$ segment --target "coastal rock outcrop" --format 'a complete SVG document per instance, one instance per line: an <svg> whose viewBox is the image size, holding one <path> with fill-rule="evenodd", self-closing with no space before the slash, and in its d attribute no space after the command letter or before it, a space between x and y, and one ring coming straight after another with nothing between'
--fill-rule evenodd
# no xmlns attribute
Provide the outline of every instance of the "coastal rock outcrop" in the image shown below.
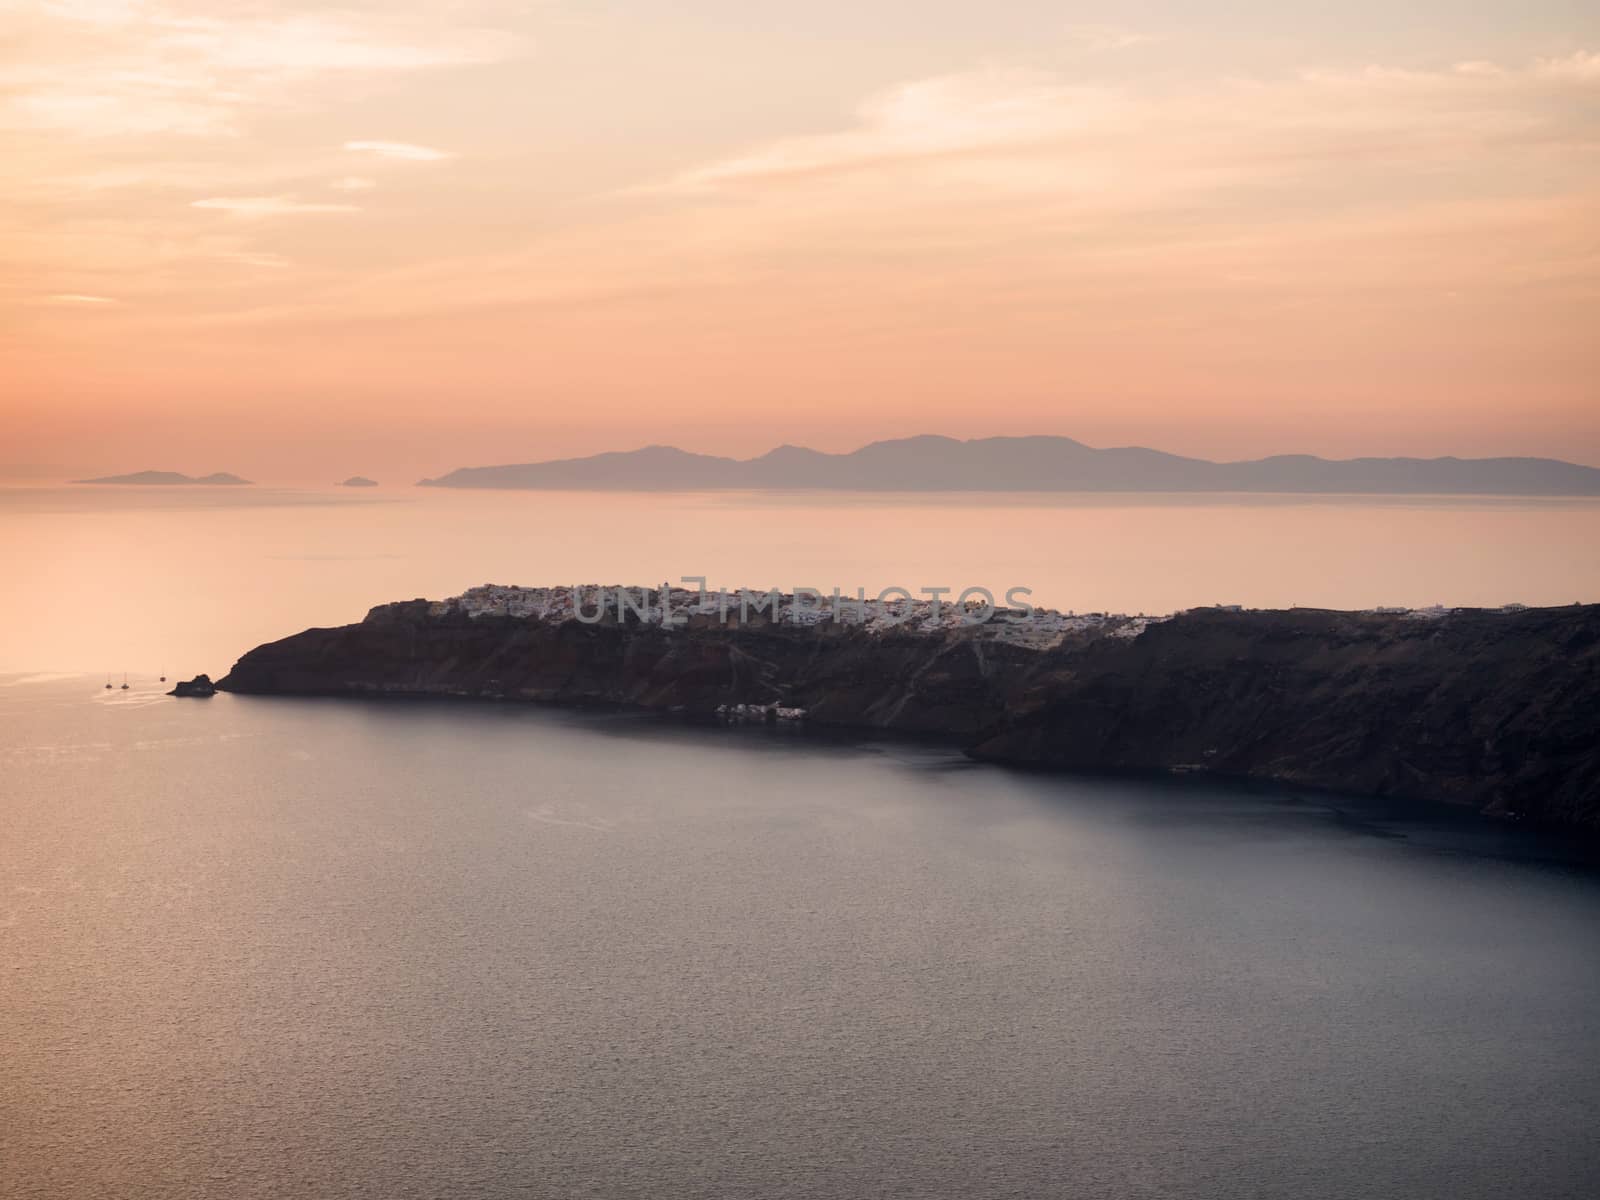
<svg viewBox="0 0 1600 1200"><path fill-rule="evenodd" d="M214 695L218 689L207 674L202 673L188 681L179 681L167 694L174 697L208 698Z"/></svg>
<svg viewBox="0 0 1600 1200"><path fill-rule="evenodd" d="M1462 610L1437 614L1195 610L1149 624L1116 617L1074 627L1040 645L981 626L865 628L831 621L802 624L761 615L726 625L710 613L673 628L609 614L594 625L546 614L469 611L457 604L418 600L379 606L357 625L307 631L246 653L218 686L239 693L484 697L580 705L621 705L708 716L746 706L779 708L821 725L944 736L985 761L1059 769L1206 772L1357 793L1443 801L1552 824L1600 829L1600 605L1518 611Z"/></svg>

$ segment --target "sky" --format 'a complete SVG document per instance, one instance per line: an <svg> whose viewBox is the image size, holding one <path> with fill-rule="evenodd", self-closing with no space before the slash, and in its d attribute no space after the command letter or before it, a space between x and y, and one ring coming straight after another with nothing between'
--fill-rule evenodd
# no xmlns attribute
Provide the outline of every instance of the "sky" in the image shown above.
<svg viewBox="0 0 1600 1200"><path fill-rule="evenodd" d="M842 451L884 436L1052 433L1224 459L1276 454L1546 455L1600 465L1600 7L1585 0L1320 4L1159 0L1118 4L917 0L623 0L322 5L174 0L0 0L0 478L24 479L155 468L305 483L361 473L389 480L658 443L746 456L789 442Z"/></svg>

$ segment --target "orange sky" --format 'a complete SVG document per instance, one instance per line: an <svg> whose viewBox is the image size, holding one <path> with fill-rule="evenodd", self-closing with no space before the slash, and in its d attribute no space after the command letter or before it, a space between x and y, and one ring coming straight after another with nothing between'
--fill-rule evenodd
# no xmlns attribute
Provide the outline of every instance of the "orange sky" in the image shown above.
<svg viewBox="0 0 1600 1200"><path fill-rule="evenodd" d="M883 435L1051 433L1223 458L1273 453L1543 454L1599 464L1600 15L1554 0L1460 12L1457 5L1137 4L1109 8L1022 0L997 12L950 0L755 5L709 0L322 6L121 0L0 0L0 475L45 477L149 467L317 482L356 472L406 479L472 464L536 459L660 442L746 455L785 441L843 450Z"/></svg>

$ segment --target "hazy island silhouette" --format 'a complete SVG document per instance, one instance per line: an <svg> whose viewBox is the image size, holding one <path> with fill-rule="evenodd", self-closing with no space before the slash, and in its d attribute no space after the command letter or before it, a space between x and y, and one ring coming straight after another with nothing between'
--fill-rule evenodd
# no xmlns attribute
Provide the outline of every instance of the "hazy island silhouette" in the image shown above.
<svg viewBox="0 0 1600 1200"><path fill-rule="evenodd" d="M840 455L786 444L751 460L700 454L665 445L542 462L461 468L417 486L494 489L696 490L713 489L815 489L869 491L1062 491L1426 493L1600 496L1600 468L1535 457L1457 458L1365 457L1338 461L1297 453L1244 461L1217 462L1140 447L1096 448L1062 436L993 437L967 440L926 435L875 442Z"/></svg>
<svg viewBox="0 0 1600 1200"><path fill-rule="evenodd" d="M219 472L197 477L169 471L147 470L127 474L72 480L74 484L164 486L181 485L234 486L249 485L253 482L228 472Z"/></svg>

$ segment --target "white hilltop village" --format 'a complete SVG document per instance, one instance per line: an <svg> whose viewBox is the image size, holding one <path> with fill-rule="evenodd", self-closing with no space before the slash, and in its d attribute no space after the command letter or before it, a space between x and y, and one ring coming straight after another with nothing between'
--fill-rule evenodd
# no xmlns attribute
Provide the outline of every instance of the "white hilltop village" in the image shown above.
<svg viewBox="0 0 1600 1200"><path fill-rule="evenodd" d="M627 613L673 629L691 621L742 624L746 619L769 620L775 604L778 622L808 627L836 621L878 636L892 632L936 633L970 629L974 636L1044 649L1073 634L1098 634L1134 639L1150 624L1167 617L1102 613L1063 613L1049 608L992 606L979 597L957 605L955 597L875 599L861 595L802 592L802 597L775 589L699 590L674 587L667 590L672 620L663 620L662 590L588 584L571 587L525 587L487 583L445 600L429 603L430 616L461 613L469 617L537 618L550 624L585 619L595 623L602 606L614 617L620 597Z"/></svg>
<svg viewBox="0 0 1600 1200"><path fill-rule="evenodd" d="M1147 628L1179 614L1159 615L1061 611L1029 605L1011 607L986 602L987 592L960 605L952 595L936 599L899 596L879 599L800 589L800 597L774 589L702 590L674 587L668 589L589 584L572 586L528 587L487 583L453 597L428 603L429 616L532 618L548 623L601 621L603 612L615 618L619 607L636 618L670 628L711 623L741 624L752 617L800 626L812 626L830 622L857 626L873 636L897 632L935 633L969 631L972 636L1045 650L1072 636L1139 637ZM1384 606L1361 610L1370 614L1400 616L1415 620L1438 620L1458 611L1440 604L1422 608ZM1244 605L1217 604L1212 611L1244 612ZM1500 612L1522 611L1525 605L1505 604ZM666 595L670 617L663 613L662 596Z"/></svg>

